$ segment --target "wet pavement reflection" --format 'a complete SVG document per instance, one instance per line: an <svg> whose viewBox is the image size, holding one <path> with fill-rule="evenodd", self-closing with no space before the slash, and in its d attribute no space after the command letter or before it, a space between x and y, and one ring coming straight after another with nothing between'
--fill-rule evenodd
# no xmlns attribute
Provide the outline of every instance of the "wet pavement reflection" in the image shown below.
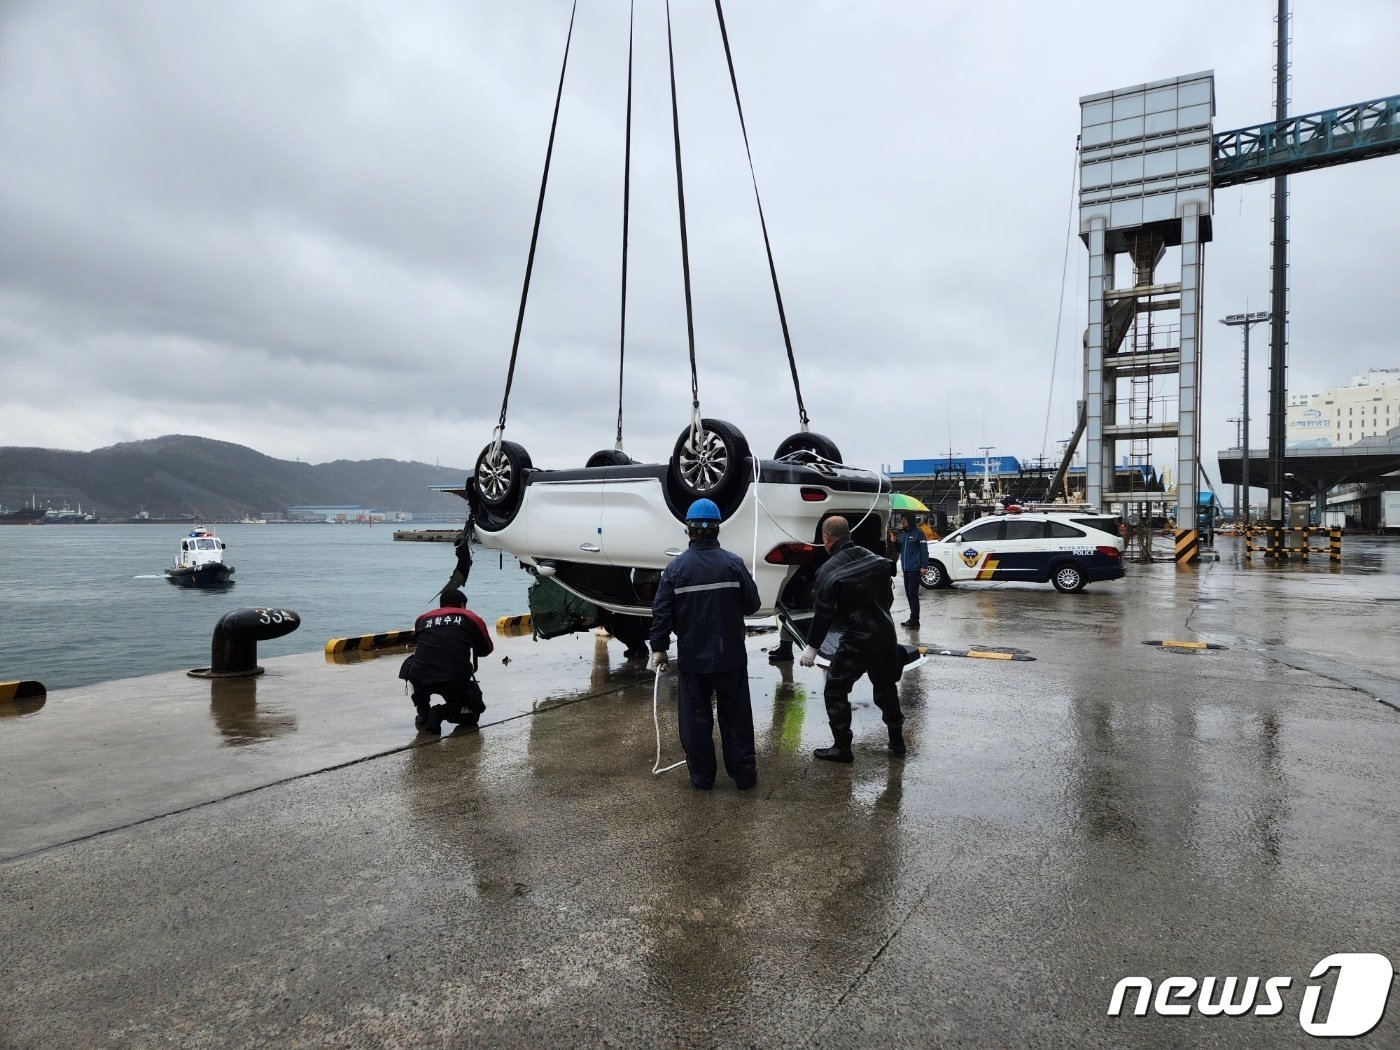
<svg viewBox="0 0 1400 1050"><path fill-rule="evenodd" d="M10 839L0 933L17 968L45 979L0 990L8 1037L25 1046L59 1014L79 1045L137 1046L163 1030L204 1045L787 1045L1304 1046L1297 1006L1312 966L1331 951L1392 952L1400 939L1399 710L1375 698L1400 684L1400 659L1385 642L1400 626L1395 554L1357 541L1357 571L1258 569L1223 560L1184 574L1169 565L1135 566L1128 580L1063 596L1046 587L988 587L924 593L921 634L950 647L1024 649L1033 663L932 657L900 682L910 754L892 758L867 681L853 691L855 764L815 763L809 751L830 742L818 670L766 663L767 636L750 639L750 673L760 777L756 791L692 791L682 769L654 777L653 674L605 638L507 639L481 674L488 710L480 733L415 734L394 662L270 661L268 677L164 697L159 726L197 714L202 734L171 735L161 820L109 817L112 832L26 852ZM16 801L16 767L34 795L104 796L90 763L150 755L150 730L98 746L83 698L57 696L42 717L0 724L1 829L35 824ZM1295 994L1277 1017L1107 1017L1114 982L1133 974L1292 975ZM663 765L680 758L672 674L657 689ZM120 937L103 938L96 961L78 916L120 917ZM1395 1003L1371 1043L1400 1046ZM192 790L221 775L226 796L209 804ZM1144 641L1208 641L1221 649L1173 651ZM40 748L67 779L27 757ZM240 779L267 765L261 791ZM179 746L196 755L181 774ZM178 957L182 981L163 980Z"/></svg>
<svg viewBox="0 0 1400 1050"><path fill-rule="evenodd" d="M237 747L260 743L295 731L297 727L297 716L275 699L266 699L258 705L258 677L210 679L210 712L215 726L227 746Z"/></svg>

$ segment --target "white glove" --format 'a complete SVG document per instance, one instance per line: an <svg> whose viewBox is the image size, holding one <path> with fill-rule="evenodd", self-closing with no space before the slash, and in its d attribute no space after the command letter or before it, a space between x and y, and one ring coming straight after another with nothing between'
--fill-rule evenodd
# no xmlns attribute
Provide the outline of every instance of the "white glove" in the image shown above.
<svg viewBox="0 0 1400 1050"><path fill-rule="evenodd" d="M804 667L813 667L818 653L817 649L809 645L805 647L800 657L800 664Z"/></svg>
<svg viewBox="0 0 1400 1050"><path fill-rule="evenodd" d="M650 663L651 667L659 671L665 669L669 663L669 659L667 651L655 651L652 655Z"/></svg>

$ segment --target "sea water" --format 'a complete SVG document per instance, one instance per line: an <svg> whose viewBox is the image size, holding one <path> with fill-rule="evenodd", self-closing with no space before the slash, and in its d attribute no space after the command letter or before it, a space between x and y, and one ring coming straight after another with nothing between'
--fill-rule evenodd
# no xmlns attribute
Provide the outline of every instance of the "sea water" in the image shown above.
<svg viewBox="0 0 1400 1050"><path fill-rule="evenodd" d="M224 612L247 607L276 607L296 611L302 624L292 635L258 643L258 658L323 650L328 639L412 628L416 615L434 606L457 561L452 543L395 541L391 525L278 524L213 526L226 545L225 561L236 569L232 586L207 589L177 587L166 580L163 569L174 564L180 541L190 527L173 524L0 526L0 680L33 679L52 690L141 675L208 666L213 628ZM499 616L525 613L529 578L513 557L474 546L474 568L465 589L470 607L491 626Z"/></svg>

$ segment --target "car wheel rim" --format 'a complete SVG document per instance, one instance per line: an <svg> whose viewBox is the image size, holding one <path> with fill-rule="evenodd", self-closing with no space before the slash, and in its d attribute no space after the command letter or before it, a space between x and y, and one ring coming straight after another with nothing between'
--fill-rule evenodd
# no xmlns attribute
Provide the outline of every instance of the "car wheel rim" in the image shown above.
<svg viewBox="0 0 1400 1050"><path fill-rule="evenodd" d="M679 469L682 480L693 490L701 492L713 490L725 476L729 462L729 455L722 439L713 432L702 429L693 440L687 443L679 458Z"/></svg>
<svg viewBox="0 0 1400 1050"><path fill-rule="evenodd" d="M1074 587L1078 581L1078 575L1074 570L1066 569L1059 572L1059 580L1062 586L1069 588Z"/></svg>
<svg viewBox="0 0 1400 1050"><path fill-rule="evenodd" d="M486 455L478 468L477 477L479 489L487 500L494 503L503 500L511 488L512 470L510 462L503 450L498 449Z"/></svg>

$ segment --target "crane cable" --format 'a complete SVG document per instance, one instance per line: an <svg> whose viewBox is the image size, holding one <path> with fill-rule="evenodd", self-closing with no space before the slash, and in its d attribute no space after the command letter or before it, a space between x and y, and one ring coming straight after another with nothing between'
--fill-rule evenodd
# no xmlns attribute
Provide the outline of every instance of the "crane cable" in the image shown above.
<svg viewBox="0 0 1400 1050"><path fill-rule="evenodd" d="M512 386L538 239L559 115L567 65L578 0L574 0L572 8L558 87L556 95L541 184L533 226L519 309L498 425L493 436L493 449L499 450L506 419L508 402Z"/></svg>
<svg viewBox="0 0 1400 1050"><path fill-rule="evenodd" d="M668 53L674 148L684 291L692 396L692 425L690 441L693 447L698 440L701 429L692 300L681 152L670 0L666 1Z"/></svg>
<svg viewBox="0 0 1400 1050"><path fill-rule="evenodd" d="M621 278L621 306L619 348L619 378L618 411L615 450L623 450L623 395L628 269L628 245L630 202L630 165L632 141L633 51L635 0L629 2L629 25L628 66L625 137Z"/></svg>
<svg viewBox="0 0 1400 1050"><path fill-rule="evenodd" d="M1079 146L1076 142L1071 181L1065 248L1062 269L1062 276L1050 380L1047 398L1047 410L1042 440L1041 457L1043 459L1048 441L1048 431L1053 403L1053 392L1063 318L1068 263L1073 234L1074 197L1079 165Z"/></svg>
<svg viewBox="0 0 1400 1050"><path fill-rule="evenodd" d="M721 0L715 0L715 7L722 39L737 112L746 149L755 196L780 323L793 382L802 433L809 430L809 421L803 401L795 358L781 294L769 235L758 189L755 169L737 84L737 79L722 9Z"/></svg>

